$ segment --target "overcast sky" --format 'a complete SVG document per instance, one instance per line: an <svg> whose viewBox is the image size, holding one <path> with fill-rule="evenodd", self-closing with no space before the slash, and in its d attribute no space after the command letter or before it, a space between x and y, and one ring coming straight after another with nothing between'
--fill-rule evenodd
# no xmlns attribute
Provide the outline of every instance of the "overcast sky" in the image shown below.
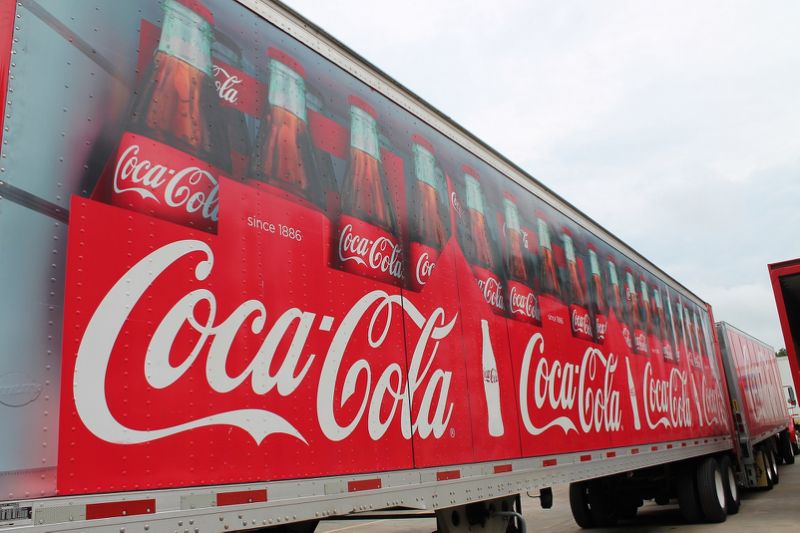
<svg viewBox="0 0 800 533"><path fill-rule="evenodd" d="M784 347L766 264L800 255L800 1L692 1L688 2L582 1L450 1L286 0L289 4L546 184L714 306L716 320L726 320L777 348Z"/></svg>

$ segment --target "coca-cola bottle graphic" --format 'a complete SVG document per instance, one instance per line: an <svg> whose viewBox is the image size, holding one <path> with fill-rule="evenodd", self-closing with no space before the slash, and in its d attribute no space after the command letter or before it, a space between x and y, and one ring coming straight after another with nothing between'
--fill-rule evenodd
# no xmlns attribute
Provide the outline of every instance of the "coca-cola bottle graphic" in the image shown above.
<svg viewBox="0 0 800 533"><path fill-rule="evenodd" d="M704 333L701 324L700 320L700 316L697 309L695 307L694 314L694 328L696 332L698 351L702 357L707 359L708 355L706 341Z"/></svg>
<svg viewBox="0 0 800 533"><path fill-rule="evenodd" d="M671 346L671 334L669 325L661 294L661 291L657 285L652 285L652 289L655 321L657 325L662 354L665 359L672 361L674 358Z"/></svg>
<svg viewBox="0 0 800 533"><path fill-rule="evenodd" d="M243 80L230 68L231 66L239 70L243 69L242 53L240 48L230 37L217 30L214 34L215 39L212 46L212 57L214 61L212 68L215 86L222 105L220 112L225 125L230 143L230 154L232 169L232 176L240 180L244 180L249 169L249 155L252 149L252 142L251 135L244 112L237 106L239 102L239 89Z"/></svg>
<svg viewBox="0 0 800 533"><path fill-rule="evenodd" d="M395 212L384 175L378 138L377 114L369 104L357 96L349 96L350 109L350 146L348 166L342 186L341 214L339 220L338 257L342 270L399 286L403 278L403 260Z"/></svg>
<svg viewBox="0 0 800 533"><path fill-rule="evenodd" d="M314 153L324 205L324 209L331 220L338 220L340 205L340 198L339 187L337 183L333 161L331 154L315 146ZM306 85L306 103L307 109L324 116L326 115L325 106L321 94L312 86Z"/></svg>
<svg viewBox="0 0 800 533"><path fill-rule="evenodd" d="M594 340L598 343L603 343L605 339L607 330L607 309L606 300L604 294L604 288L602 272L598 259L596 247L590 242L587 247L590 269L589 306L590 314L593 318L592 322L594 326Z"/></svg>
<svg viewBox="0 0 800 533"><path fill-rule="evenodd" d="M635 353L643 354L647 355L649 353L647 343L647 337L642 318L641 303L636 288L635 278L631 268L625 268L625 284L626 298L628 310L631 319L633 334L633 348Z"/></svg>
<svg viewBox="0 0 800 533"><path fill-rule="evenodd" d="M665 343L665 345L669 345L672 358L675 363L680 363L681 353L679 342L678 332L676 328L676 321L669 293L669 289L666 289L664 302L666 306L666 314L668 334L668 339ZM665 347L665 355L668 353Z"/></svg>
<svg viewBox="0 0 800 533"><path fill-rule="evenodd" d="M93 193L93 198L180 224L212 232L216 231L219 205L219 183L221 173L230 173L230 146L226 128L221 128L220 103L213 83L211 53L213 14L198 0L164 0L164 20L158 46L133 102L131 116L117 150Z"/></svg>
<svg viewBox="0 0 800 533"><path fill-rule="evenodd" d="M504 427L501 408L500 397L499 377L497 369L496 361L491 343L488 320L481 320L482 338L482 366L483 384L487 407L488 429L490 436L497 437L504 435Z"/></svg>
<svg viewBox="0 0 800 533"><path fill-rule="evenodd" d="M692 326L691 315L687 305L683 304L682 310L686 342L686 352L690 362L695 366L699 366L699 358L697 354L693 328Z"/></svg>
<svg viewBox="0 0 800 533"><path fill-rule="evenodd" d="M587 340L594 340L594 336L591 318L588 310L584 272L579 267L575 251L575 246L571 231L566 227L562 227L561 236L565 259L564 282L564 288L565 302L569 307L570 322L573 336Z"/></svg>
<svg viewBox="0 0 800 533"><path fill-rule="evenodd" d="M269 59L269 86L267 102L256 142L250 174L256 183L261 182L289 194L285 198L302 204L310 202L310 206L324 208L323 196L312 143L308 128L306 106L305 72L300 63L280 49L270 47L266 52Z"/></svg>
<svg viewBox="0 0 800 533"><path fill-rule="evenodd" d="M410 218L410 269L409 284L412 290L421 291L434 271L438 257L449 236L449 210L447 206L446 184L441 170L437 167L433 148L429 141L416 133L412 138L413 174L414 178L410 183L411 187L408 210Z"/></svg>
<svg viewBox="0 0 800 533"><path fill-rule="evenodd" d="M643 321L647 335L648 347L651 354L660 358L663 356L662 351L662 341L660 335L660 325L658 322L658 316L655 311L655 302L650 296L651 292L650 287L645 277L641 275L640 280L640 292L642 296L642 303L641 308L643 312Z"/></svg>
<svg viewBox="0 0 800 533"><path fill-rule="evenodd" d="M465 203L467 213L468 227L462 242L466 258L470 264L479 288L485 299L495 313L503 315L505 311L503 286L500 277L497 273L500 269L495 243L490 237L489 221L486 216L485 199L476 171L467 165L463 165L462 170L464 174Z"/></svg>
<svg viewBox="0 0 800 533"><path fill-rule="evenodd" d="M561 290L557 267L557 263L551 240L551 236L550 227L546 217L542 211L536 211L536 220L537 234L539 242L540 256L539 267L540 265L539 280L542 293L552 296L558 299L561 299Z"/></svg>
<svg viewBox="0 0 800 533"><path fill-rule="evenodd" d="M527 258L529 254L526 247L518 210L514 197L507 193L503 199L505 254L508 279L507 283L509 310L511 318L521 321L541 325L541 320L538 300L533 288L533 273L530 269L531 263Z"/></svg>
<svg viewBox="0 0 800 533"><path fill-rule="evenodd" d="M608 288L608 300L610 307L613 311L616 319L620 325L621 329L621 333L629 349L633 351L633 335L629 317L627 301L623 301L623 294L627 294L627 291L624 292L620 285L617 268L614 256L609 254L607 257L607 268L609 281Z"/></svg>

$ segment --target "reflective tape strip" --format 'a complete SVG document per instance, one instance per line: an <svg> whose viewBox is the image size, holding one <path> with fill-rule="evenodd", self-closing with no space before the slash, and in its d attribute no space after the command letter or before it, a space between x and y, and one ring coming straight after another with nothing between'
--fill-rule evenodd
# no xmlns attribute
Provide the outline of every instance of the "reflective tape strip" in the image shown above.
<svg viewBox="0 0 800 533"><path fill-rule="evenodd" d="M382 482L380 478L375 478L371 479L356 480L348 481L348 492L353 492L378 489L382 488Z"/></svg>
<svg viewBox="0 0 800 533"><path fill-rule="evenodd" d="M547 459L542 461L542 466L544 467L548 467L557 465L557 459L553 458L551 459Z"/></svg>
<svg viewBox="0 0 800 533"><path fill-rule="evenodd" d="M92 503L86 505L86 520L123 516L147 514L154 514L156 507L155 499L147 499L145 500L137 500L123 501Z"/></svg>
<svg viewBox="0 0 800 533"><path fill-rule="evenodd" d="M580 461L583 462L591 461L592 459L592 455L590 454L586 454L588 455L581 455L580 457Z"/></svg>
<svg viewBox="0 0 800 533"><path fill-rule="evenodd" d="M495 465L494 468L494 472L495 474L511 472L513 469L511 464L505 464L501 465Z"/></svg>
<svg viewBox="0 0 800 533"><path fill-rule="evenodd" d="M458 479L461 477L460 470L451 470L447 471L443 471L437 472L436 477L437 481L442 481L447 480Z"/></svg>
<svg viewBox="0 0 800 533"><path fill-rule="evenodd" d="M257 502L267 502L267 489L257 489L255 490L251 490L217 493L216 496L216 502L217 506L224 506L242 504Z"/></svg>

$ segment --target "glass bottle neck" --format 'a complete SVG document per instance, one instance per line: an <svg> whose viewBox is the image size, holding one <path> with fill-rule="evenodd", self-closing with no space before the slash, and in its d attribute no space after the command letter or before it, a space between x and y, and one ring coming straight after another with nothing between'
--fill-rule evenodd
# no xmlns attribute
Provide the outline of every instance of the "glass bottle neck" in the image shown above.
<svg viewBox="0 0 800 533"><path fill-rule="evenodd" d="M195 12L174 0L166 0L164 5L165 15L158 50L183 61L196 68L210 77L212 73L211 48L212 34L210 24Z"/></svg>
<svg viewBox="0 0 800 533"><path fill-rule="evenodd" d="M287 110L304 122L306 122L306 98L305 83L303 77L283 63L275 59L270 59L270 78L268 99L270 106L277 106Z"/></svg>
<svg viewBox="0 0 800 533"><path fill-rule="evenodd" d="M505 224L508 229L521 233L520 223L519 219L518 210L515 204L510 200L506 198L504 202Z"/></svg>
<svg viewBox="0 0 800 533"><path fill-rule="evenodd" d="M362 109L356 106L350 106L350 118L351 128L350 143L352 148L357 149L364 152L376 160L380 162L380 147L378 139L377 123L371 115Z"/></svg>
<svg viewBox="0 0 800 533"><path fill-rule="evenodd" d="M469 174L465 174L466 202L467 208L471 209L483 215L485 215L484 211L483 198L481 191L480 185L476 179Z"/></svg>
<svg viewBox="0 0 800 533"><path fill-rule="evenodd" d="M436 172L435 159L432 153L417 143L412 144L412 150L414 162L414 170L416 179L432 187L438 194L442 194L442 188L439 183L439 177Z"/></svg>

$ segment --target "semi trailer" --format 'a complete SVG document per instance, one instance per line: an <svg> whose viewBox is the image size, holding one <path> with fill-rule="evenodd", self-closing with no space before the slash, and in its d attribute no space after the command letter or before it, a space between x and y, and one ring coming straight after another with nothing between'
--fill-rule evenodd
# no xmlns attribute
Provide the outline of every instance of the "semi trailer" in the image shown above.
<svg viewBox="0 0 800 533"><path fill-rule="evenodd" d="M736 408L749 409L744 397L732 413L729 388L736 386L708 304L557 194L331 36L281 3L258 0L21 0L0 0L0 247L0 425L0 531L63 531L154 532L264 529L311 532L322 518L387 509L431 510L442 532L523 530L519 494L538 491L546 507L552 485L569 483L573 514L581 526L607 525L634 514L645 499L677 499L689 520L720 521L738 509L739 486L774 483L770 428L744 448Z"/></svg>

